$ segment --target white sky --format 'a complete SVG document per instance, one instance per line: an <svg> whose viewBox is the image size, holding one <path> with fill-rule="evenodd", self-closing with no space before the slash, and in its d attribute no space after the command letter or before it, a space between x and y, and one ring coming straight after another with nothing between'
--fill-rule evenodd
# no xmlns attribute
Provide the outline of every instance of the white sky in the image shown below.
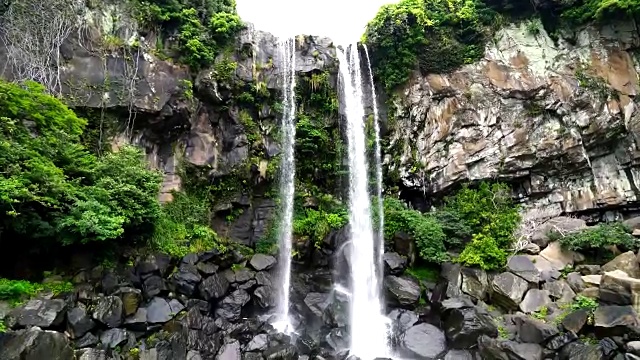
<svg viewBox="0 0 640 360"><path fill-rule="evenodd" d="M238 12L243 20L255 24L256 28L262 30L270 32L278 36L293 36L301 34L326 36L332 39L337 44L346 44L358 41L364 32L365 25L374 17L380 7L385 4L397 2L393 0L236 0Z"/></svg>

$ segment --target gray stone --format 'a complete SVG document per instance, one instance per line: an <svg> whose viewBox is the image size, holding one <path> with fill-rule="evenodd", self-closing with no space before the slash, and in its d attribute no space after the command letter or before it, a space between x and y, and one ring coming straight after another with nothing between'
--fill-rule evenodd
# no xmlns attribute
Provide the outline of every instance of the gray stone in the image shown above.
<svg viewBox="0 0 640 360"><path fill-rule="evenodd" d="M405 269L407 265L407 257L402 256L395 252L387 252L383 254L383 259L385 267L385 271L389 274L396 275L400 275Z"/></svg>
<svg viewBox="0 0 640 360"><path fill-rule="evenodd" d="M400 349L403 355L410 359L421 360L426 360L433 359L445 352L446 348L446 340L445 335L440 329L430 324L424 323L413 326L404 333ZM424 339L430 339L427 341Z"/></svg>
<svg viewBox="0 0 640 360"><path fill-rule="evenodd" d="M636 278L640 278L640 266L634 252L629 251L619 255L612 260L602 266L602 271L608 272L611 271L620 270L624 272L631 277Z"/></svg>
<svg viewBox="0 0 640 360"><path fill-rule="evenodd" d="M72 339L73 338L79 338L83 336L95 327L95 323L89 316L86 312L84 308L78 307L70 309L67 313L67 319L68 325L67 329Z"/></svg>
<svg viewBox="0 0 640 360"><path fill-rule="evenodd" d="M390 299L394 302L402 306L412 305L417 303L420 297L421 292L420 287L413 279L403 277L399 277L392 275L384 277L384 286Z"/></svg>
<svg viewBox="0 0 640 360"><path fill-rule="evenodd" d="M531 313L539 311L544 307L546 307L551 304L551 300L549 296L549 291L536 289L530 289L526 294L519 306L522 311L526 313Z"/></svg>
<svg viewBox="0 0 640 360"><path fill-rule="evenodd" d="M528 282L515 274L509 272L505 272L495 276L491 284L493 290L492 299L500 305L508 309L517 309L524 295L528 288Z"/></svg>
<svg viewBox="0 0 640 360"><path fill-rule="evenodd" d="M216 356L216 360L241 360L241 356L240 343L235 340L227 343L223 345Z"/></svg>
<svg viewBox="0 0 640 360"><path fill-rule="evenodd" d="M85 349L75 350L75 356L77 360L107 360L107 355L105 350L99 349L92 349L89 348Z"/></svg>
<svg viewBox="0 0 640 360"><path fill-rule="evenodd" d="M473 307L461 308L451 310L446 318L444 326L446 336L449 341L449 347L456 349L467 349L475 345L479 336L484 334L493 337L498 336L498 330L493 320L489 314L479 311Z"/></svg>
<svg viewBox="0 0 640 360"><path fill-rule="evenodd" d="M540 273L531 260L528 256L516 255L509 258L507 265L507 270L515 274L532 283L536 283L540 282Z"/></svg>
<svg viewBox="0 0 640 360"><path fill-rule="evenodd" d="M100 335L100 342L109 348L114 349L119 346L125 343L128 339L128 334L126 330L118 328L113 328L105 331Z"/></svg>
<svg viewBox="0 0 640 360"><path fill-rule="evenodd" d="M487 274L484 270L472 268L462 268L461 272L462 278L462 282L461 291L479 300L484 300L487 294L488 287L489 287Z"/></svg>
<svg viewBox="0 0 640 360"><path fill-rule="evenodd" d="M201 282L199 286L199 290L200 294L204 299L208 301L218 299L226 295L230 285L228 280L220 274L214 274Z"/></svg>
<svg viewBox="0 0 640 360"><path fill-rule="evenodd" d="M158 297L154 297L149 303L146 308L147 312L147 322L154 324L160 323L164 323L170 320L175 315L172 310L169 304L165 299Z"/></svg>
<svg viewBox="0 0 640 360"><path fill-rule="evenodd" d="M583 291L586 287L583 280L582 281L582 277L579 273L575 272L574 272L567 274L566 278L567 282L571 288L575 293L579 293Z"/></svg>
<svg viewBox="0 0 640 360"><path fill-rule="evenodd" d="M559 329L555 326L527 316L516 316L512 319L516 325L518 338L519 337L520 341L527 343L532 343L541 344L559 334Z"/></svg>
<svg viewBox="0 0 640 360"><path fill-rule="evenodd" d="M567 330L575 333L579 333L586 324L588 320L589 316L589 311L585 309L578 309L571 312L564 317L561 322L562 326Z"/></svg>
<svg viewBox="0 0 640 360"><path fill-rule="evenodd" d="M129 316L135 314L138 308L142 301L142 292L136 288L125 287L120 289L113 295L117 295L121 298L123 305L124 316Z"/></svg>
<svg viewBox="0 0 640 360"><path fill-rule="evenodd" d="M74 360L74 353L68 342L64 334L53 331L44 331L38 327L32 327L28 329L19 331L11 335L7 340L3 341L0 347L0 359L5 360Z"/></svg>
<svg viewBox="0 0 640 360"><path fill-rule="evenodd" d="M263 351L267 349L269 343L268 336L265 334L260 334L253 337L253 338L246 346L244 350L244 351L248 352L255 351Z"/></svg>
<svg viewBox="0 0 640 360"><path fill-rule="evenodd" d="M6 325L12 328L18 328L36 326L42 328L46 328L55 327L61 325L64 320L65 312L67 308L64 300L56 299L49 300L45 299L32 299L25 304L16 308L9 313L5 319Z"/></svg>
<svg viewBox="0 0 640 360"><path fill-rule="evenodd" d="M562 279L555 281L551 282L547 282L543 284L543 290L547 290L550 296L556 303L561 304L566 304L572 302L576 294L571 288L567 281Z"/></svg>
<svg viewBox="0 0 640 360"><path fill-rule="evenodd" d="M114 296L107 296L99 299L97 304L93 313L93 318L99 322L111 328L117 327L121 325L123 320L123 306L122 301L120 297Z"/></svg>
<svg viewBox="0 0 640 360"><path fill-rule="evenodd" d="M263 271L271 269L276 263L276 259L272 256L259 253L256 253L251 259L249 263L251 267L257 271Z"/></svg>

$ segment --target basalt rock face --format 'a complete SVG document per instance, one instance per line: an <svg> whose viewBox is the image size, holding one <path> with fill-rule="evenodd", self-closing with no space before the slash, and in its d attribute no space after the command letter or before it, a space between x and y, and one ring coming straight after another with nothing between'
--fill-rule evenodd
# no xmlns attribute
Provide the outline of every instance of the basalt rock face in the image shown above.
<svg viewBox="0 0 640 360"><path fill-rule="evenodd" d="M417 190L427 197L442 194L448 189L463 182L497 179L514 183L518 197L530 206L552 208L559 212L577 212L605 208L621 208L637 204L639 199L638 136L640 115L637 104L640 36L637 27L630 23L619 23L602 29L588 28L576 32L573 44L561 39L555 44L542 28L535 35L523 25L510 25L497 32L488 45L483 60L463 67L451 73L414 76L394 101L397 109L395 118L390 124L390 142L385 161L391 174L396 175L404 187Z"/></svg>

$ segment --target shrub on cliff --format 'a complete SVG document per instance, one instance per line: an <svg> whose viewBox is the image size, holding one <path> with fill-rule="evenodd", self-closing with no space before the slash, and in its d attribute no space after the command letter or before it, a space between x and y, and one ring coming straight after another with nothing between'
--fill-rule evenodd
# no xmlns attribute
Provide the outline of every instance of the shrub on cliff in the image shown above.
<svg viewBox="0 0 640 360"><path fill-rule="evenodd" d="M0 178L0 234L4 236L18 235L26 239L54 239L65 244L104 241L123 237L125 231L141 235L150 231L159 212L159 206L156 198L161 180L160 174L147 169L142 152L137 149L124 147L121 151L98 158L87 151L80 143L80 137L87 123L57 99L44 93L44 87L36 83L28 82L22 85L0 81L0 167L2 171Z"/></svg>
<svg viewBox="0 0 640 360"><path fill-rule="evenodd" d="M363 40L372 50L372 64L377 78L389 92L407 81L412 70L418 69L425 73L441 73L450 71L464 64L478 60L484 54L485 34L485 27L491 24L494 14L480 0L403 0L398 3L383 6L373 20L368 24Z"/></svg>

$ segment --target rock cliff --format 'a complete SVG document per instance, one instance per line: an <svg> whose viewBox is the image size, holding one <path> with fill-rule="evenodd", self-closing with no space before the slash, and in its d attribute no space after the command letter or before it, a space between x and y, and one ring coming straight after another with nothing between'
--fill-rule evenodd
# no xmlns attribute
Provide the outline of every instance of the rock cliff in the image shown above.
<svg viewBox="0 0 640 360"><path fill-rule="evenodd" d="M536 30L524 23L512 24L497 32L486 48L484 59L447 74L414 75L395 100L396 116L390 122L390 138L385 160L389 173L409 189L416 190L425 197L441 194L462 182L497 179L513 183L518 197L529 206L550 208L558 213L601 212L634 208L638 202L638 121L640 117L637 104L640 35L634 23L620 23L602 28L585 28L576 32L573 42L561 39L554 43L539 23ZM615 212L607 214L609 218L617 216Z"/></svg>

